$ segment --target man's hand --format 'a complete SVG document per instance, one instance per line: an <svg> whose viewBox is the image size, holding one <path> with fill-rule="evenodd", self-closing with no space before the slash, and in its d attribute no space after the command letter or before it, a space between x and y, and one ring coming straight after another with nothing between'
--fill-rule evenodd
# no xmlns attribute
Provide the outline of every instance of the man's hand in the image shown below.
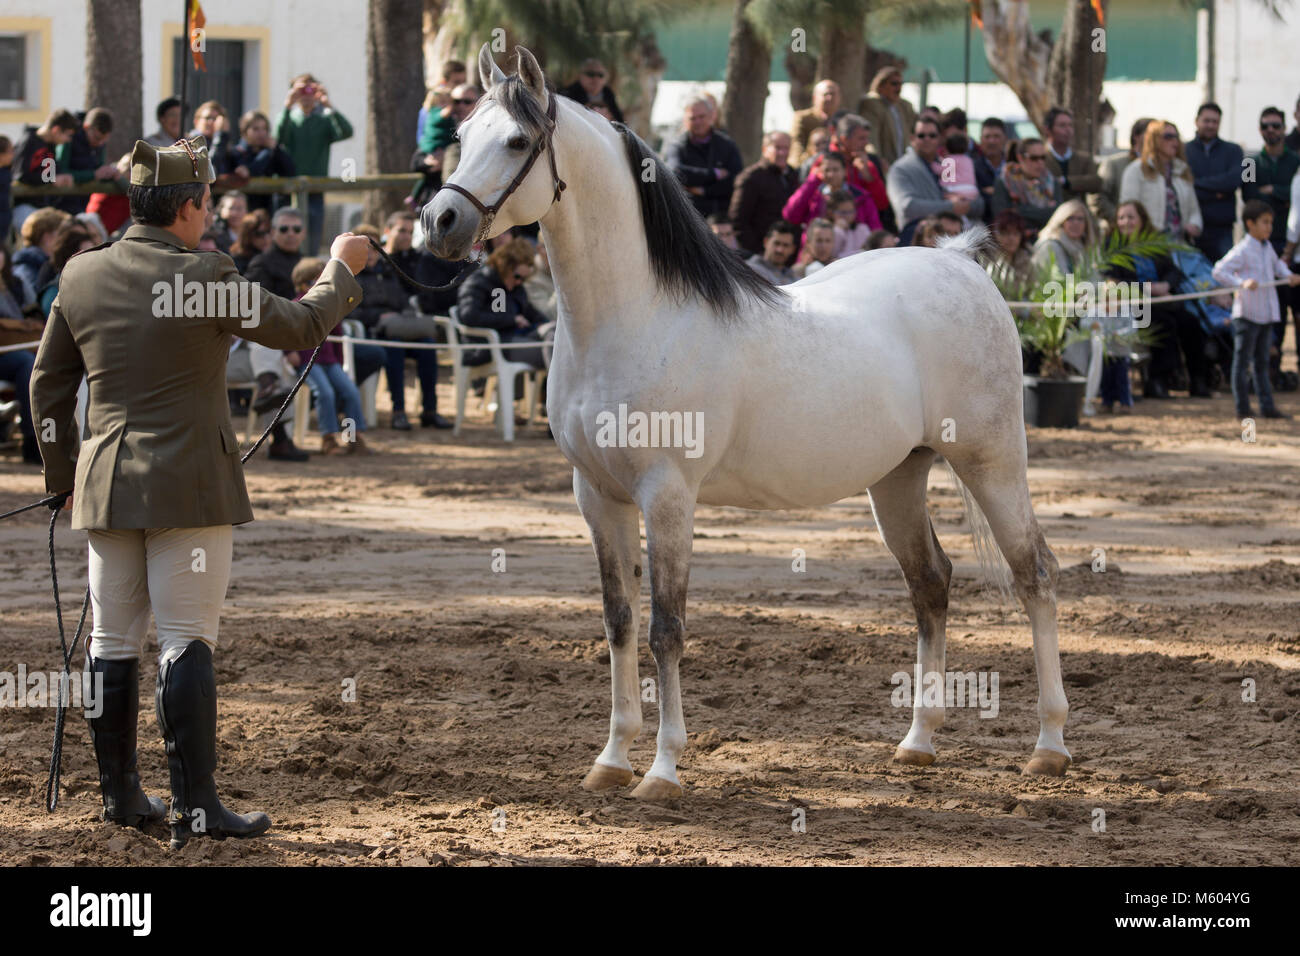
<svg viewBox="0 0 1300 956"><path fill-rule="evenodd" d="M55 178L54 185L61 187L68 187L74 185L74 180L72 174L57 174Z"/></svg>
<svg viewBox="0 0 1300 956"><path fill-rule="evenodd" d="M1202 231L1200 227L1190 223L1186 228L1187 234L1193 238L1196 238L1200 236Z"/></svg>
<svg viewBox="0 0 1300 956"><path fill-rule="evenodd" d="M1288 284L1291 286L1295 286L1300 285L1300 273L1292 273L1288 278Z"/></svg>
<svg viewBox="0 0 1300 956"><path fill-rule="evenodd" d="M1248 278L1242 282L1242 288L1249 291L1255 290L1259 288L1259 284L1257 280L1253 278Z"/></svg>
<svg viewBox="0 0 1300 956"><path fill-rule="evenodd" d="M101 180L111 180L116 178L118 174L117 166L114 164L104 164L97 168L95 172L95 178Z"/></svg>
<svg viewBox="0 0 1300 956"><path fill-rule="evenodd" d="M1259 187L1259 192L1264 195L1272 195L1274 191L1274 186L1271 184L1267 184Z"/></svg>
<svg viewBox="0 0 1300 956"><path fill-rule="evenodd" d="M515 315L515 323L516 327L522 330L530 327L530 323L526 316L522 314Z"/></svg>
<svg viewBox="0 0 1300 956"><path fill-rule="evenodd" d="M333 242L330 251L331 258L339 258L345 263L354 276L366 266L370 248L370 241L366 237L348 233L340 234Z"/></svg>

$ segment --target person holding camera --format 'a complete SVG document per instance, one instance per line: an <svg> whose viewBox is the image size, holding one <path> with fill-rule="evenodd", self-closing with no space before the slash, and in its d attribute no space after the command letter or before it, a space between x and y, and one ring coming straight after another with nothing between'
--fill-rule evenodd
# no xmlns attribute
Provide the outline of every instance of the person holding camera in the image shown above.
<svg viewBox="0 0 1300 956"><path fill-rule="evenodd" d="M328 175L329 153L332 143L353 137L353 129L347 119L333 108L326 88L309 72L294 77L284 103L275 123L275 141L289 154L298 175L324 177ZM305 255L315 256L319 248L323 225L324 199L322 193L314 192L308 196L308 230Z"/></svg>

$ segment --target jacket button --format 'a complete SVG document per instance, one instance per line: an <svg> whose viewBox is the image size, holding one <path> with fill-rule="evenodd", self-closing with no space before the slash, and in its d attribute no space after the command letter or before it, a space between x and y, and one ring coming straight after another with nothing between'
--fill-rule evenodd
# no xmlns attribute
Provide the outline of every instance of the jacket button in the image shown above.
<svg viewBox="0 0 1300 956"><path fill-rule="evenodd" d="M349 296L347 300L348 303L352 303L354 301L354 297Z"/></svg>

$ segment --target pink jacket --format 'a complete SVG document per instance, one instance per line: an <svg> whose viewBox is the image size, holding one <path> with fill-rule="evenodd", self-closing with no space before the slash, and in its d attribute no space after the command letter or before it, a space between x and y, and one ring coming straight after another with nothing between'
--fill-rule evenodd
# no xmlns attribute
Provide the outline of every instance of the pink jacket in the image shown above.
<svg viewBox="0 0 1300 956"><path fill-rule="evenodd" d="M819 217L826 216L826 200L822 192L822 180L811 173L803 184L794 192L784 205L782 214L787 221L799 225L805 224ZM846 184L844 188L854 194L857 208L857 221L866 224L872 231L882 228L877 208L870 195L856 187Z"/></svg>

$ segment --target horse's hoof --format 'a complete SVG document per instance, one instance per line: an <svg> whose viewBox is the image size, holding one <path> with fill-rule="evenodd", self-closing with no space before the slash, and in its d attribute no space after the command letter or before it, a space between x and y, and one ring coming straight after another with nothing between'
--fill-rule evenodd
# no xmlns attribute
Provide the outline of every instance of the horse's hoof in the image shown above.
<svg viewBox="0 0 1300 956"><path fill-rule="evenodd" d="M618 768L596 762L583 780L582 789L589 791L599 791L627 785L634 778L634 772L630 769Z"/></svg>
<svg viewBox="0 0 1300 956"><path fill-rule="evenodd" d="M660 802L680 798L683 793L682 787L678 784L660 777L646 776L632 792L634 798L650 802Z"/></svg>
<svg viewBox="0 0 1300 956"><path fill-rule="evenodd" d="M893 759L895 763L912 766L923 767L933 764L936 758L935 754L906 748L899 746L896 751Z"/></svg>
<svg viewBox="0 0 1300 956"><path fill-rule="evenodd" d="M1043 748L1036 748L1031 758L1022 771L1022 775L1063 776L1071 760L1068 756L1060 752Z"/></svg>

